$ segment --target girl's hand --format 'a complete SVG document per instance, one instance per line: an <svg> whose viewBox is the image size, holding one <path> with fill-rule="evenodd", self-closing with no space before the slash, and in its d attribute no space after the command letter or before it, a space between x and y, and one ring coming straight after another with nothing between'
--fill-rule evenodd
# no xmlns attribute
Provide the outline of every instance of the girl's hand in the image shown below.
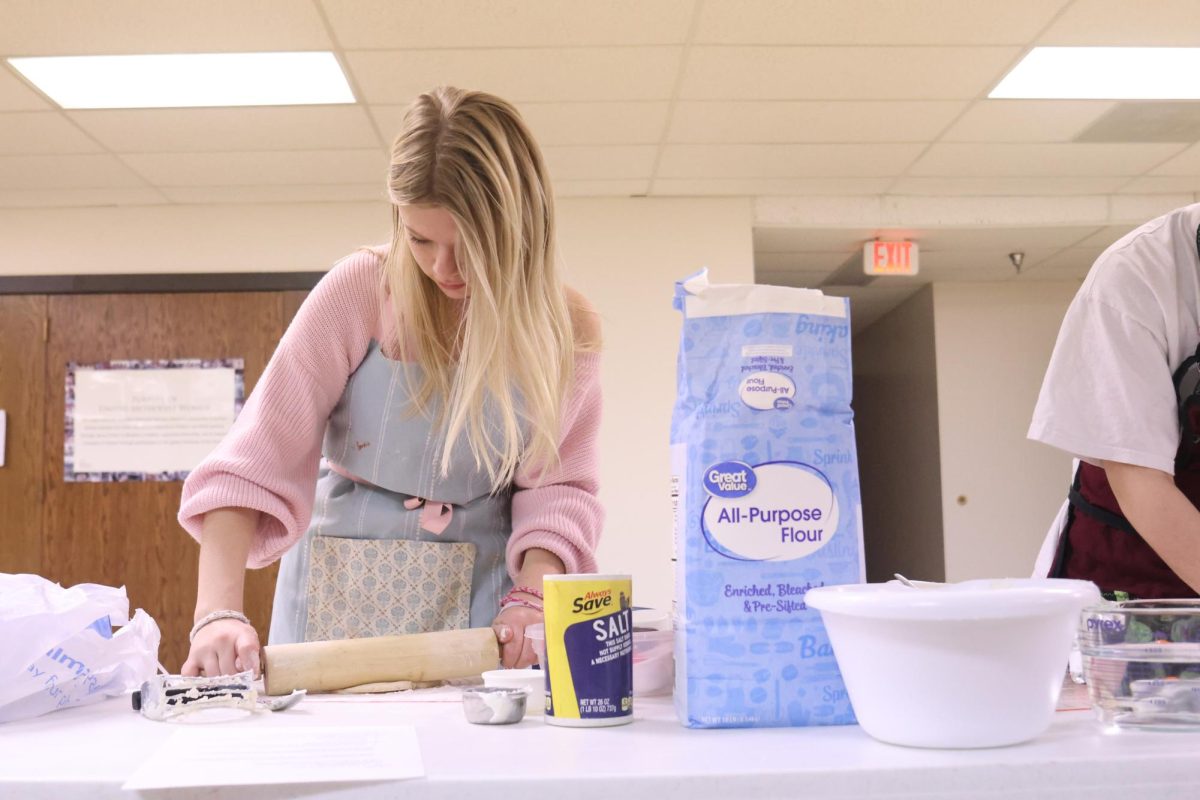
<svg viewBox="0 0 1200 800"><path fill-rule="evenodd" d="M219 619L208 624L197 631L188 656L181 669L181 675L215 677L222 675L232 675L245 670L253 670L256 679L260 674L260 644L258 634L254 627L235 619Z"/></svg>
<svg viewBox="0 0 1200 800"><path fill-rule="evenodd" d="M536 655L530 642L523 636L526 626L544 622L543 612L521 605L510 605L498 614L492 625L501 646L501 660L504 668L526 667L536 663ZM550 574L562 574L565 570L562 560L551 552L538 548L531 548L523 554L521 571L513 578L515 588L530 587L541 592L543 576ZM515 590L513 596L541 607L542 597Z"/></svg>
<svg viewBox="0 0 1200 800"><path fill-rule="evenodd" d="M543 614L533 609L514 605L503 609L494 620L492 627L501 646L501 663L504 668L517 668L530 666L536 662L536 657L530 641L524 635L526 626L543 622Z"/></svg>

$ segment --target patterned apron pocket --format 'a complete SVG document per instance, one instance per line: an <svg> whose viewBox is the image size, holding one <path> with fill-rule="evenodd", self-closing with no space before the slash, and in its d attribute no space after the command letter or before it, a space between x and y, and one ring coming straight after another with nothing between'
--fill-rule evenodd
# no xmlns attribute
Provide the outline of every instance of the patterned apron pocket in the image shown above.
<svg viewBox="0 0 1200 800"><path fill-rule="evenodd" d="M477 547L470 542L430 542L388 539L381 540L315 536L311 540L307 590L308 614L305 641L311 641L419 633L469 627L472 573Z"/></svg>

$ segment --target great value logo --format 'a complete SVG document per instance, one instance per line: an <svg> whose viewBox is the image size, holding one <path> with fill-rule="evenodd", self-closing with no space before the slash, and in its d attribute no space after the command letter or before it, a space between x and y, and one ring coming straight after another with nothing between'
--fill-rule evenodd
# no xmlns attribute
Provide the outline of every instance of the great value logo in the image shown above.
<svg viewBox="0 0 1200 800"><path fill-rule="evenodd" d="M724 498L735 498L742 497L753 491L757 485L757 477L752 467L742 462L734 461L728 461L714 465L705 471L704 480L704 488L713 496Z"/></svg>
<svg viewBox="0 0 1200 800"><path fill-rule="evenodd" d="M720 554L733 559L759 561L787 561L805 557L824 547L836 534L839 522L837 498L830 481L821 471L808 464L780 461L751 466L742 462L728 461L713 465L705 471L703 483L710 496L702 511L701 527L708 544Z"/></svg>

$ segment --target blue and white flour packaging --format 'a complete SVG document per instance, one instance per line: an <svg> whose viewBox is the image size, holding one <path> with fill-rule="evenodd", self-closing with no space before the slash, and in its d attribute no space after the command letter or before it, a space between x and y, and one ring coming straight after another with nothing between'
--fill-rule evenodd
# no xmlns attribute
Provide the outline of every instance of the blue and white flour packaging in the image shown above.
<svg viewBox="0 0 1200 800"><path fill-rule="evenodd" d="M672 485L675 508L676 587L675 591L676 667L675 706L681 723L691 727L804 726L854 723L855 718L819 613L804 604L809 588L865 581L860 498L851 398L852 381L848 300L809 290L765 285L709 285L706 270L676 285L675 306L684 314L671 438Z"/></svg>

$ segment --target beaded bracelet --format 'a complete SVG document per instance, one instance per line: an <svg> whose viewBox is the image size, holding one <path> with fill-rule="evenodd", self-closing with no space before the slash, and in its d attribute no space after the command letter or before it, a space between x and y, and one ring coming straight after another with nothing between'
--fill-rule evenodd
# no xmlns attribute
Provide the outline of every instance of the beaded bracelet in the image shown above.
<svg viewBox="0 0 1200 800"><path fill-rule="evenodd" d="M507 597L501 600L500 606L501 610L511 607L523 607L531 609L540 613L544 612L543 607L532 602L519 598Z"/></svg>
<svg viewBox="0 0 1200 800"><path fill-rule="evenodd" d="M241 612L234 610L219 610L211 613L202 618L194 624L189 634L189 642L193 641L200 629L213 622L223 619L235 619L248 625L251 625L250 620Z"/></svg>
<svg viewBox="0 0 1200 800"><path fill-rule="evenodd" d="M544 596L542 592L534 588L526 586L515 586L510 590L509 595L518 594L518 593L531 595L539 600L544 600Z"/></svg>

